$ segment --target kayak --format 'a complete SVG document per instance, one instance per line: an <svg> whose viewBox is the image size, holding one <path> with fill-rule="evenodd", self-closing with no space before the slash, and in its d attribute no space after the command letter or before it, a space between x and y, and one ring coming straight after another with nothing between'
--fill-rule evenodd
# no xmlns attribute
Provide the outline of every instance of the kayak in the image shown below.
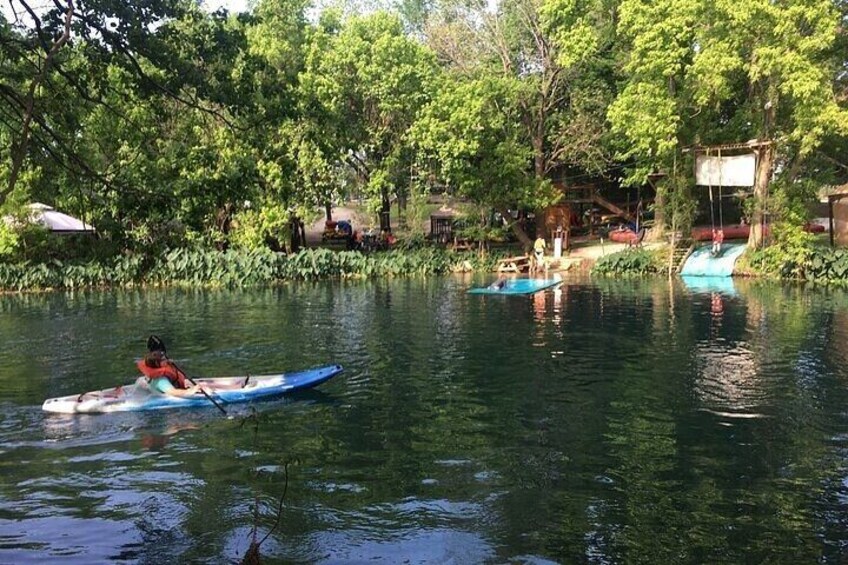
<svg viewBox="0 0 848 565"><path fill-rule="evenodd" d="M213 407L212 403L202 392L189 397L176 397L163 394L150 388L146 377L140 377L132 384L75 395L47 399L42 406L43 411L66 414L85 413L104 413L204 406ZM264 399L314 387L341 373L343 369L340 365L330 365L297 372L271 375L194 379L197 384L205 386L215 400L224 405Z"/></svg>
<svg viewBox="0 0 848 565"><path fill-rule="evenodd" d="M563 281L559 278L553 278L551 279L515 279L507 280L502 288L494 288L490 286L479 288L475 288L468 290L469 294L513 295L530 294L558 285Z"/></svg>

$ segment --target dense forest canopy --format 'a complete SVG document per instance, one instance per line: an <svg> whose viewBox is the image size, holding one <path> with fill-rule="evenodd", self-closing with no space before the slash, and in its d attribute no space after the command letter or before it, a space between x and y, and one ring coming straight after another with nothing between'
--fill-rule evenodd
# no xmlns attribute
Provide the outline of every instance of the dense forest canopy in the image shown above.
<svg viewBox="0 0 848 565"><path fill-rule="evenodd" d="M406 0L312 5L308 0L261 0L247 13L208 12L192 0L54 0L46 6L27 0L6 0L0 19L0 199L5 213L17 213L25 202L42 201L85 217L116 250L139 250L183 245L256 247L285 240L293 217L310 219L352 193L365 197L376 213L428 193L447 191L493 209L541 208L557 200L552 179L596 178L640 186L653 173L666 173L657 198L658 211L672 215L691 194L678 188L691 184L691 146L758 141L771 141L760 160L763 171L748 209L753 219L767 206L775 221L801 222L800 206L824 187L848 182L848 3L843 1L765 0L508 0ZM15 236L6 225L0 235L0 254L13 252Z"/></svg>

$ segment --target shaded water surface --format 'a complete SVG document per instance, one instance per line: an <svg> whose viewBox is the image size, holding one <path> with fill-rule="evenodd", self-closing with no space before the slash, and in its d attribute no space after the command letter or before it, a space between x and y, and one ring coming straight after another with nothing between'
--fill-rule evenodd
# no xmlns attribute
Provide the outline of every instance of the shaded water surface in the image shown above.
<svg viewBox="0 0 848 565"><path fill-rule="evenodd" d="M835 563L848 558L848 297L840 292L765 285L579 281L530 297L470 296L463 292L473 281L447 278L306 285L254 291L125 291L0 297L0 564L33 562L230 563L244 555L255 522L262 537L273 527L288 465L289 479L279 524L261 548L268 562L562 563ZM133 362L151 331L165 337L171 355L194 375L257 374L329 363L342 363L347 372L306 395L231 408L234 419L223 418L214 408L100 416L61 417L40 412L43 399L111 386L134 379Z"/></svg>

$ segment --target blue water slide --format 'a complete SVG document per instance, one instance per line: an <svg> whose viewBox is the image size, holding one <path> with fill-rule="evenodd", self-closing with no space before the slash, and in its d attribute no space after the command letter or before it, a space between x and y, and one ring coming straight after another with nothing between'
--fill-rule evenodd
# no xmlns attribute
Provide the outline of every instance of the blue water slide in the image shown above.
<svg viewBox="0 0 848 565"><path fill-rule="evenodd" d="M726 244L721 246L721 251L717 256L713 256L711 246L707 245L695 249L687 259L680 274L683 276L726 277L732 276L735 263L746 249L746 244Z"/></svg>

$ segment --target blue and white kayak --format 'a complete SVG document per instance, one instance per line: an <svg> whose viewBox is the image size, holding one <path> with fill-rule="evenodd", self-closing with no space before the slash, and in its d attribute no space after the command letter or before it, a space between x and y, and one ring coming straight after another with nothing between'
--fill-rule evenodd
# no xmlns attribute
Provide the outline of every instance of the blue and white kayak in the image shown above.
<svg viewBox="0 0 848 565"><path fill-rule="evenodd" d="M561 278L556 277L548 279L512 279L506 280L502 288L496 288L492 286L477 288L473 288L467 291L470 294L512 295L532 294L557 285L562 282Z"/></svg>
<svg viewBox="0 0 848 565"><path fill-rule="evenodd" d="M139 377L134 384L69 396L47 399L42 406L43 411L68 414L85 413L104 413L190 407L214 406L201 392L189 397L178 397L166 395L151 389L145 377ZM196 378L195 382L210 391L210 395L222 405L264 399L314 387L341 373L343 369L339 364L296 372L272 375L213 378Z"/></svg>

